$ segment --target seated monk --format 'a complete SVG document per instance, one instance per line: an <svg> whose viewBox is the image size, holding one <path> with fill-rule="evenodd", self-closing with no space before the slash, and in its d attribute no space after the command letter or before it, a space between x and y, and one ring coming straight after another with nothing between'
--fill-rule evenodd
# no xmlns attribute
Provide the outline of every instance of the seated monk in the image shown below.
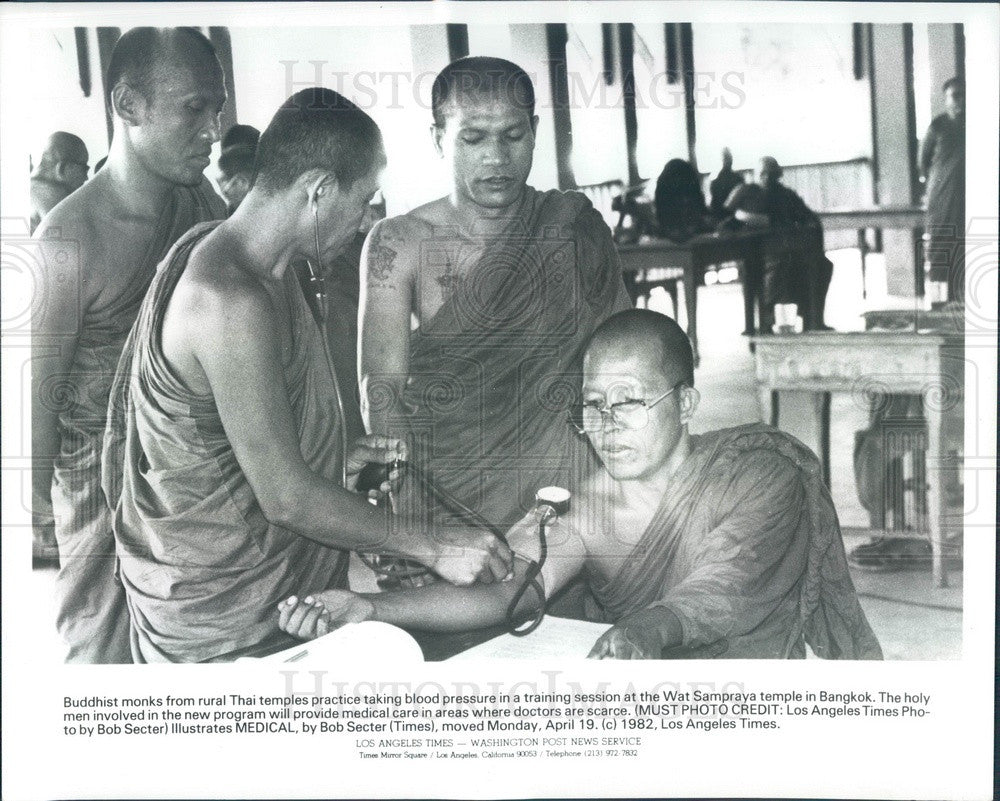
<svg viewBox="0 0 1000 801"><path fill-rule="evenodd" d="M756 176L756 183L736 186L724 206L734 216L720 225L731 228L730 223L753 228L768 228L777 235L768 239L763 265L745 265L744 290L745 308L749 309L750 297L756 293L761 295L761 333L769 333L773 320L773 306L777 303L797 303L806 330L831 330L824 322L825 301L832 275L833 265L825 256L821 223L818 217L795 191L781 183L782 169L774 157L766 156L761 159ZM752 333L748 318L747 333Z"/></svg>
<svg viewBox="0 0 1000 801"><path fill-rule="evenodd" d="M685 242L693 237L710 229L710 217L700 185L700 178L694 167L688 162L681 159L672 159L667 162L656 183L655 196L655 205L660 235L676 242Z"/></svg>
<svg viewBox="0 0 1000 801"><path fill-rule="evenodd" d="M881 659L881 650L860 606L848 570L837 517L815 456L793 437L759 423L692 436L687 429L700 401L694 380L691 343L672 319L647 310L628 310L606 320L590 338L583 365L583 403L573 417L604 465L573 500L571 511L548 527L548 557L540 571L545 594L550 597L583 570L601 607L593 616L613 625L597 640L589 655L596 658L804 658L807 644L820 658ZM278 606L280 628L308 639L346 622L372 618L416 629L454 631L499 623L528 569L528 560L538 558L537 516L530 514L510 531L507 538L517 554L514 582L464 589L440 585L380 594L320 593L302 601L290 597ZM519 610L527 614L538 600L528 591Z"/></svg>
<svg viewBox="0 0 1000 801"><path fill-rule="evenodd" d="M259 141L255 184L232 216L223 222L196 226L182 237L160 265L121 358L112 393L104 454L104 489L115 513L115 540L132 623L131 642L134 661L217 661L267 653L290 644L268 608L296 588L314 591L347 586L348 551L356 549L415 559L454 583L502 579L510 572L510 550L492 535L465 530L461 546L431 537L425 529L395 525L352 489L365 462L389 462L405 453L399 440L370 436L349 453L340 408L352 399L338 390L335 370L291 264L302 259L314 260L317 272L355 236L386 160L378 127L366 113L333 91L317 88L297 92L281 107Z"/></svg>

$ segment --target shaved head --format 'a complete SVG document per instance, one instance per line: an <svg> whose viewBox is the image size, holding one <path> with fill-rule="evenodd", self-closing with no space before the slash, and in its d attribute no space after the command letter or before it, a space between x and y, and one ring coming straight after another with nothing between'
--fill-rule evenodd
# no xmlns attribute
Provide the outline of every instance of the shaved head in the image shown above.
<svg viewBox="0 0 1000 801"><path fill-rule="evenodd" d="M760 161L759 169L761 173L773 174L775 177L780 178L784 172L777 160L771 156L763 156Z"/></svg>
<svg viewBox="0 0 1000 801"><path fill-rule="evenodd" d="M116 86L124 82L148 100L152 99L160 71L186 68L201 71L207 66L222 75L222 69L212 44L199 30L189 27L166 28L138 27L127 31L116 43L111 56L105 80L105 96L109 105Z"/></svg>
<svg viewBox="0 0 1000 801"><path fill-rule="evenodd" d="M462 103L466 97L494 97L512 106L524 109L530 119L534 115L535 99L534 90L530 77L520 66L502 58L479 56L471 56L456 60L445 67L436 78L432 87L432 112L435 125L443 126L446 115L445 110L449 103Z"/></svg>
<svg viewBox="0 0 1000 801"><path fill-rule="evenodd" d="M370 116L351 101L334 91L323 87L313 87L297 92L285 101L261 136L256 151L256 183L266 194L287 189L304 173L310 170L328 170L348 190L357 179L382 169L386 163L381 131Z"/></svg>
<svg viewBox="0 0 1000 801"><path fill-rule="evenodd" d="M64 161L87 165L89 161L89 154L85 144L81 138L71 133L58 131L50 135L42 155L43 160L48 159L54 162Z"/></svg>
<svg viewBox="0 0 1000 801"><path fill-rule="evenodd" d="M661 370L669 385L682 382L689 386L694 387L694 359L690 340L677 323L670 317L647 309L630 309L618 313L608 318L592 334L585 349L588 354L600 350L632 354L639 353Z"/></svg>
<svg viewBox="0 0 1000 801"><path fill-rule="evenodd" d="M32 170L32 179L46 181L63 186L67 190L71 192L83 185L87 178L89 170L89 154L86 146L82 139L74 134L62 131L51 133L47 140L38 162Z"/></svg>

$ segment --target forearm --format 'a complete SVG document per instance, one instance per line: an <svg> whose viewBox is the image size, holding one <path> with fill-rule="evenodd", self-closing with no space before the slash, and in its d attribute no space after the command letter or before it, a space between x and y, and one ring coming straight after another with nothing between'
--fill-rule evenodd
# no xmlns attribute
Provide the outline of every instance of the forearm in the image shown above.
<svg viewBox="0 0 1000 801"><path fill-rule="evenodd" d="M67 396L72 397L78 389L66 378L71 370L77 345L76 338L54 335L41 326L39 330L33 331L30 415L31 420L32 485L33 512L51 516L51 489L54 471L54 463L61 449L58 407Z"/></svg>
<svg viewBox="0 0 1000 801"><path fill-rule="evenodd" d="M400 374L389 378L378 374L362 372L362 411L366 428L369 433L387 436L402 436L404 432L406 415L402 397L405 386L405 378Z"/></svg>
<svg viewBox="0 0 1000 801"><path fill-rule="evenodd" d="M529 565L520 558L515 558L513 578L503 582L462 588L439 582L413 589L367 594L363 596L372 603L374 611L374 619L407 628L446 632L488 627L505 621L507 608L522 584ZM537 608L539 600L535 591L528 589L522 596L517 609L517 614L526 614Z"/></svg>
<svg viewBox="0 0 1000 801"><path fill-rule="evenodd" d="M329 547L412 558L432 567L438 557L439 547L426 532L401 524L398 519L387 515L386 511L370 504L362 495L349 491L310 471L303 475L288 479L287 489L270 502L271 512L269 519Z"/></svg>
<svg viewBox="0 0 1000 801"><path fill-rule="evenodd" d="M54 461L60 449L60 437L58 429L58 417L39 396L36 388L33 399L31 412L32 426L32 515L47 517L52 515L51 500L51 490L54 471Z"/></svg>

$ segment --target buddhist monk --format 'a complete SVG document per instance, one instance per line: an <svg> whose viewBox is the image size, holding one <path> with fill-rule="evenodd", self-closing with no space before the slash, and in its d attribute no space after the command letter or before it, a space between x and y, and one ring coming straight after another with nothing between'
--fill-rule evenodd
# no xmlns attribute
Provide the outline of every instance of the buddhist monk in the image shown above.
<svg viewBox="0 0 1000 801"><path fill-rule="evenodd" d="M33 233L43 217L60 202L86 182L89 170L89 155L85 143L76 135L61 130L50 135L37 165L32 172L30 180L31 209L30 229Z"/></svg>
<svg viewBox="0 0 1000 801"><path fill-rule="evenodd" d="M583 366L582 402L572 415L573 423L597 453L603 466L572 500L570 512L547 527L547 556L540 571L545 595L551 597L577 573L584 572L598 603L589 616L610 625L589 650L592 658L804 658L807 644L820 658L879 659L882 653L860 606L848 570L837 517L815 456L793 437L763 425L749 425L697 435L688 432L701 398L694 386L691 342L672 319L648 310L629 310L607 319L590 338ZM344 622L375 619L413 628L445 631L481 627L501 622L532 560L540 559L537 515L532 512L509 532L508 539L517 554L514 582L462 590L437 584L416 589L362 595L333 593L287 599L278 606L279 623L285 630L307 638L328 632ZM525 612L538 603L536 593L526 592L521 603Z"/></svg>
<svg viewBox="0 0 1000 801"><path fill-rule="evenodd" d="M175 245L159 268L124 351L112 393L104 454L106 494L115 511L115 537L132 621L131 653L137 662L208 662L266 653L288 645L269 608L294 588L312 592L346 587L350 549L415 559L456 584L501 580L511 571L508 547L490 533L466 530L457 545L420 529L396 526L353 489L366 462L387 463L406 455L402 442L375 435L348 447L343 410L348 399L339 388L336 370L292 264L309 259L317 275L355 236L385 164L381 133L367 113L333 91L314 87L295 94L279 109L258 142L255 184L229 219L195 227Z"/></svg>
<svg viewBox="0 0 1000 801"><path fill-rule="evenodd" d="M33 509L36 537L44 540L53 518L59 556L57 626L68 647L68 661L95 663L130 661L128 613L121 584L115 574L115 554L110 515L101 488L101 447L110 387L123 345L160 259L192 224L221 217L225 208L204 177L212 144L219 139L219 115L226 98L222 70L211 43L194 28L135 28L123 35L113 50L106 77L106 92L114 121L114 137L106 166L49 214L36 232L47 282L33 325L32 397Z"/></svg>
<svg viewBox="0 0 1000 801"><path fill-rule="evenodd" d="M927 196L926 200L928 241L926 259L930 267L929 282L933 300L962 302L964 295L965 171L965 92L963 79L951 77L942 87L945 111L933 119L921 144L919 160L921 171L926 180Z"/></svg>

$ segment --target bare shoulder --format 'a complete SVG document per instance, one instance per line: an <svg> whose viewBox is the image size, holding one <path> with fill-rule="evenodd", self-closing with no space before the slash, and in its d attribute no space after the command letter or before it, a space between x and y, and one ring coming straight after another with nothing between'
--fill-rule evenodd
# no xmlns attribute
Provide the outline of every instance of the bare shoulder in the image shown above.
<svg viewBox="0 0 1000 801"><path fill-rule="evenodd" d="M107 250L105 240L113 235L102 219L106 199L100 188L87 183L55 206L43 219L33 237L45 243L46 249L55 248L70 249L80 257L79 264L82 268L85 264L92 268L104 262L100 257Z"/></svg>
<svg viewBox="0 0 1000 801"><path fill-rule="evenodd" d="M179 323L191 326L191 332L219 331L224 328L249 329L259 326L267 327L273 313L271 300L262 282L238 263L235 252L227 246L226 239L217 228L194 248L189 258L188 265L178 283L171 300L171 313Z"/></svg>
<svg viewBox="0 0 1000 801"><path fill-rule="evenodd" d="M413 210L404 214L386 218L378 222L371 232L369 240L398 245L402 243L418 241L433 235L433 226L426 214L422 213L425 206Z"/></svg>
<svg viewBox="0 0 1000 801"><path fill-rule="evenodd" d="M367 283L370 288L391 288L399 285L395 279L400 275L410 275L419 262L421 242L431 235L431 230L425 221L412 213L384 219L377 223L367 237L364 250L364 261L367 266Z"/></svg>
<svg viewBox="0 0 1000 801"><path fill-rule="evenodd" d="M47 269L50 264L63 276L63 280L53 282L54 293L69 292L62 299L86 309L98 300L106 290L127 274L122 263L123 233L114 223L107 211L110 200L100 184L92 180L67 197L46 215L33 236L41 245L41 254Z"/></svg>

